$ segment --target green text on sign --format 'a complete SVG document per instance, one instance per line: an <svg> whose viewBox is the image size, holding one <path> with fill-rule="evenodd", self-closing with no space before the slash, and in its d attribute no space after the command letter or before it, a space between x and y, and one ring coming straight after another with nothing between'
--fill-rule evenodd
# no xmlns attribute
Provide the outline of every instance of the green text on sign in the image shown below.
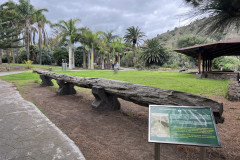
<svg viewBox="0 0 240 160"><path fill-rule="evenodd" d="M190 107L184 106L178 107L174 106L170 106L150 105L149 108L149 142L164 143L183 144L190 145L207 146L211 146L220 147L221 145L218 136L214 119L211 108L209 107Z"/></svg>

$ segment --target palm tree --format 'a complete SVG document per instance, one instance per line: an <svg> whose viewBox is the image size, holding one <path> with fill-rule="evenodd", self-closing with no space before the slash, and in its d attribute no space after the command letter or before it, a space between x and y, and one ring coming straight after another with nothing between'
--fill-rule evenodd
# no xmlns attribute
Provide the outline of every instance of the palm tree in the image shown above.
<svg viewBox="0 0 240 160"><path fill-rule="evenodd" d="M124 37L124 40L129 43L132 43L133 55L134 59L135 57L136 44L137 45L139 45L140 41L144 39L141 38L145 37L145 33L143 31L142 33L140 29L137 25L137 27L132 26L132 27L127 28L127 31Z"/></svg>
<svg viewBox="0 0 240 160"><path fill-rule="evenodd" d="M22 22L24 27L26 40L25 40L27 51L27 60L29 60L30 55L29 50L31 36L30 38L31 26L31 25L33 22L33 16L37 13L41 13L48 10L44 8L40 9L34 9L34 6L30 4L30 0L19 0L18 10L21 17L20 21Z"/></svg>
<svg viewBox="0 0 240 160"><path fill-rule="evenodd" d="M89 50L89 49L87 45L88 44L87 39L87 32L90 30L86 27L84 27L80 29L81 31L81 32L77 34L76 39L76 41L77 39L88 52ZM86 68L86 54L87 53L83 52L83 68ZM90 64L88 65L89 67L90 70ZM88 54L90 54L89 51ZM90 55L89 56L90 58Z"/></svg>
<svg viewBox="0 0 240 160"><path fill-rule="evenodd" d="M165 48L160 44L158 39L151 39L146 41L146 45L143 47L142 48L142 52L140 58L144 60L146 64L146 65L153 64L161 64L165 63L167 59L169 56L167 49Z"/></svg>
<svg viewBox="0 0 240 160"><path fill-rule="evenodd" d="M72 50L73 52L73 46L76 40L76 37L77 35L80 31L80 29L77 29L76 24L82 21L79 19L71 19L67 21L61 20L57 23L52 25L52 27L54 27L59 28L61 32L59 33L55 39L55 43L59 40L66 40L68 41L69 53L69 69L73 69L74 66L73 61L73 55L74 57Z"/></svg>
<svg viewBox="0 0 240 160"><path fill-rule="evenodd" d="M119 38L119 36L118 35L114 35L113 32L113 30L109 31L103 32L103 37L108 41L105 41L109 44L112 43L113 40Z"/></svg>
<svg viewBox="0 0 240 160"><path fill-rule="evenodd" d="M2 49L0 49L0 64L2 64Z"/></svg>
<svg viewBox="0 0 240 160"><path fill-rule="evenodd" d="M120 59L121 55L119 54L123 53L123 49L125 46L122 42L122 38L120 38L116 40L113 40L111 47L112 47L113 53L113 57L117 57L115 58L116 60L116 62L118 62L120 68L120 64L121 58Z"/></svg>
<svg viewBox="0 0 240 160"><path fill-rule="evenodd" d="M240 1L238 0L210 0L212 1L206 0L185 0L186 3L190 5L193 9L190 13L190 15L194 17L201 16L209 15L210 16L206 19L205 19L203 24L202 25L201 30L205 28L207 28L207 32L212 34L215 33L219 32L220 33L224 31L224 30L228 30L231 26L235 25L237 29L240 29Z"/></svg>
<svg viewBox="0 0 240 160"><path fill-rule="evenodd" d="M37 23L38 33L39 40L38 41L40 56L40 66L42 63L42 46L43 36L45 40L48 37L44 35L46 35L45 26L46 23L51 23L46 19L45 15L44 15L40 12L36 12L36 14L35 14L33 19L35 19L33 20ZM34 35L33 40L35 37Z"/></svg>
<svg viewBox="0 0 240 160"><path fill-rule="evenodd" d="M95 50L98 45L101 39L100 36L101 35L104 33L101 31L95 32L95 33L90 30L86 30L88 31L84 32L83 36L85 37L85 43L88 47L89 48L88 61L89 59L88 68L90 69L94 69L94 60Z"/></svg>

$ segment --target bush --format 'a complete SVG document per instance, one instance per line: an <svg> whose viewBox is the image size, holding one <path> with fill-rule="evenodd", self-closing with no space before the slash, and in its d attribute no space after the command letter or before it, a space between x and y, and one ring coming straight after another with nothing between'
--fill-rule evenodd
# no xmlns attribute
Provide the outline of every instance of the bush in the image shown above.
<svg viewBox="0 0 240 160"><path fill-rule="evenodd" d="M19 54L18 59L19 63L24 63L24 61L27 61L27 55L26 50L27 49L23 48L19 50Z"/></svg>
<svg viewBox="0 0 240 160"><path fill-rule="evenodd" d="M216 69L220 69L222 67L223 70L236 70L234 69L238 70L240 65L240 60L236 59L238 58L232 57L217 57L219 58L215 58L213 61L213 68Z"/></svg>
<svg viewBox="0 0 240 160"><path fill-rule="evenodd" d="M75 50L74 54L75 52L75 64L77 67L81 67L83 64L83 53L85 52L87 58L87 53L88 53L86 49L83 47L79 47Z"/></svg>
<svg viewBox="0 0 240 160"><path fill-rule="evenodd" d="M8 63L8 59L7 55L3 55L2 58L2 63ZM12 63L13 59L13 57L11 56L9 56L10 60L9 64L10 63Z"/></svg>
<svg viewBox="0 0 240 160"><path fill-rule="evenodd" d="M125 54L121 59L121 66L129 67L133 67L134 66L133 61L133 54L129 53Z"/></svg>
<svg viewBox="0 0 240 160"><path fill-rule="evenodd" d="M58 49L53 52L53 58L55 62L58 66L61 66L62 64L62 59L65 59L68 63L69 58L68 57L68 52L66 48L64 47L60 48L62 49Z"/></svg>
<svg viewBox="0 0 240 160"><path fill-rule="evenodd" d="M46 54L42 55L42 65L51 65L52 64L52 60L50 55L44 55ZM37 62L39 65L40 61L40 55L38 55L37 58Z"/></svg>

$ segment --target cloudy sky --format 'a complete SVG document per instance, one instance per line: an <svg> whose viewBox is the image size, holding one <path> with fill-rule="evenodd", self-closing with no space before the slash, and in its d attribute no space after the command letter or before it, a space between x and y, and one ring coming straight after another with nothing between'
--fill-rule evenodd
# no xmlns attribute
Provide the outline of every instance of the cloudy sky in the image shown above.
<svg viewBox="0 0 240 160"><path fill-rule="evenodd" d="M114 33L123 36L127 27L134 26L139 26L144 33L145 31L147 38L151 38L157 35L180 26L189 22L185 21L184 15L189 9L184 5L183 0L31 0L31 3L37 8L46 8L50 11L46 13L47 18L53 22L64 19L65 20L72 18L79 18L83 21L79 25L79 27L86 26L95 31L101 30L102 31L107 31L114 30ZM0 0L1 5L8 0Z"/></svg>

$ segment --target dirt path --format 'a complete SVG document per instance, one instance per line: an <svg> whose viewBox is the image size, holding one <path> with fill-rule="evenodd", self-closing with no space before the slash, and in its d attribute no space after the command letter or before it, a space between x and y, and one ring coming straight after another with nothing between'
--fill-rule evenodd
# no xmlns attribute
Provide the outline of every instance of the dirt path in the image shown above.
<svg viewBox="0 0 240 160"><path fill-rule="evenodd" d="M70 137L79 147L87 159L92 160L149 160L154 158L154 146L152 143L148 143L148 108L145 108L132 103L121 100L121 111L97 112L92 110L90 106L93 100L90 90L86 89L79 89L77 95L63 96L56 96L55 89L50 87L44 88L40 88L38 83L34 83L25 88L22 95L27 99L35 103L46 116ZM217 127L218 128L223 148L207 148L207 157L212 160L227 159L240 159L240 144L239 140L240 134L240 120L236 120L236 116L240 114L240 102L236 103L230 102L220 97L214 97L218 100L224 102L224 116L226 119L224 124L218 124ZM198 159L199 148L176 145L161 145L161 155L163 159L190 159Z"/></svg>

